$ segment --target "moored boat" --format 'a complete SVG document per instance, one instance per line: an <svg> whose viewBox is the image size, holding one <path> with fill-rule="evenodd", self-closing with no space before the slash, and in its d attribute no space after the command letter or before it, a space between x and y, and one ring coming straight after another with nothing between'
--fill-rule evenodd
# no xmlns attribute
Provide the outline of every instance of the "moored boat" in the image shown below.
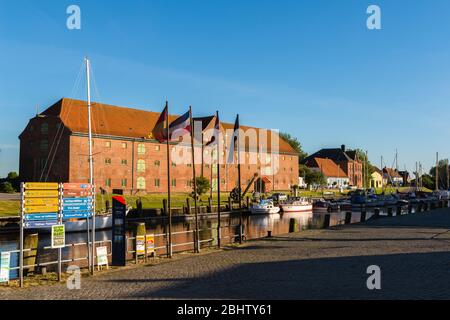
<svg viewBox="0 0 450 320"><path fill-rule="evenodd" d="M251 213L254 214L270 214L279 213L280 211L280 207L274 205L273 201L267 200L261 200L259 204L254 204L250 209Z"/></svg>
<svg viewBox="0 0 450 320"><path fill-rule="evenodd" d="M282 211L285 212L297 212L312 211L313 209L313 205L310 200L309 200L305 198L300 198L298 199L293 199L281 204L280 206Z"/></svg>

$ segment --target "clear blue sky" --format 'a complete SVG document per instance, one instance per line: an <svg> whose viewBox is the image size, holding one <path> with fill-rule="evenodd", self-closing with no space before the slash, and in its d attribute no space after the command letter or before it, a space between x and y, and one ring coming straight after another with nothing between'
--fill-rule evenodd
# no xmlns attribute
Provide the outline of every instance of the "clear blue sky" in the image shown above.
<svg viewBox="0 0 450 320"><path fill-rule="evenodd" d="M88 55L92 60L98 91L93 97L101 102L152 110L161 110L165 99L169 100L172 113L182 113L190 103L196 115L212 114L219 107L223 120L232 122L236 113L240 113L242 123L260 127L278 128L297 136L307 152L311 153L322 147L335 147L344 144L369 150L371 161L378 165L382 154L390 167L397 147L399 152L399 165L412 170L416 160L422 161L427 169L433 164L436 151L449 158L450 80L450 0L419 1L295 0L290 1L182 0L138 1L49 1L0 0L0 176L11 170L18 170L18 136L39 105L41 110L62 97L84 98L83 88L71 93L84 56ZM382 11L382 30L371 31L366 28L366 10L369 4L378 4ZM72 4L80 5L82 15L82 29L71 31L66 28L66 8Z"/></svg>

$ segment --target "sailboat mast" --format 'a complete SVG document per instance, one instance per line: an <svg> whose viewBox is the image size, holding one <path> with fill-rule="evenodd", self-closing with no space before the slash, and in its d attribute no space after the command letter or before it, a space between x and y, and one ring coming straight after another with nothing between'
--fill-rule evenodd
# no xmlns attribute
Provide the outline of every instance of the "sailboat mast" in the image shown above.
<svg viewBox="0 0 450 320"><path fill-rule="evenodd" d="M94 184L93 169L93 163L92 140L91 112L91 103L90 80L90 60L86 57L86 68L87 90L87 96L88 118L88 134L89 156L89 182L92 188ZM90 267L91 274L94 274L95 267L95 263L94 259L95 255L95 197L92 203L93 207L92 214L92 243L91 250L88 249L88 257L91 264ZM88 245L89 243L89 218L87 218L87 223ZM93 198L94 196L94 188L93 191Z"/></svg>
<svg viewBox="0 0 450 320"><path fill-rule="evenodd" d="M88 133L89 155L89 182L92 186L93 184L93 164L92 143L92 137L91 116L91 103L90 82L90 61L87 57L86 59L86 68L87 90L87 96L88 118Z"/></svg>

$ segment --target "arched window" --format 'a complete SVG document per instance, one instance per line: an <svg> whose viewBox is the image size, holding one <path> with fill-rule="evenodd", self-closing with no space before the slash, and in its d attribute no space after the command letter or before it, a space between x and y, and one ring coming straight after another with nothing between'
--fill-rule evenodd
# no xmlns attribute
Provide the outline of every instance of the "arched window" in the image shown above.
<svg viewBox="0 0 450 320"><path fill-rule="evenodd" d="M138 154L141 155L145 155L146 151L145 144L141 144L143 143L139 144L138 145Z"/></svg>
<svg viewBox="0 0 450 320"><path fill-rule="evenodd" d="M138 177L137 180L137 189L140 190L145 190L146 188L146 182L144 177Z"/></svg>
<svg viewBox="0 0 450 320"><path fill-rule="evenodd" d="M140 159L139 161L138 159L137 166L137 171L140 172L145 172L146 168L146 165L145 160Z"/></svg>

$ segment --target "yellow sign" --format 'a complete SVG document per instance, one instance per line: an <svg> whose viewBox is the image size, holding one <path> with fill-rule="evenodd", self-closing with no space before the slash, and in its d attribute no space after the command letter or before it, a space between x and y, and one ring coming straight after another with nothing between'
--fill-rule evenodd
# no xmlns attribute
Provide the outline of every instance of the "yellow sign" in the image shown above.
<svg viewBox="0 0 450 320"><path fill-rule="evenodd" d="M24 187L28 190L58 190L59 186L58 183L25 183Z"/></svg>
<svg viewBox="0 0 450 320"><path fill-rule="evenodd" d="M25 207L24 210L25 213L51 213L60 211L58 206L28 206L30 207Z"/></svg>
<svg viewBox="0 0 450 320"><path fill-rule="evenodd" d="M146 240L147 254L154 254L155 252L155 239L154 234L150 234L146 235Z"/></svg>
<svg viewBox="0 0 450 320"><path fill-rule="evenodd" d="M59 195L59 194L58 190L32 190L30 191L24 191L24 193L25 197L30 198L50 198L55 197L56 199Z"/></svg>
<svg viewBox="0 0 450 320"><path fill-rule="evenodd" d="M51 248L64 248L65 246L65 226L63 225L53 225L51 231Z"/></svg>
<svg viewBox="0 0 450 320"><path fill-rule="evenodd" d="M24 200L24 205L27 206L58 206L59 203L58 198L28 198Z"/></svg>

